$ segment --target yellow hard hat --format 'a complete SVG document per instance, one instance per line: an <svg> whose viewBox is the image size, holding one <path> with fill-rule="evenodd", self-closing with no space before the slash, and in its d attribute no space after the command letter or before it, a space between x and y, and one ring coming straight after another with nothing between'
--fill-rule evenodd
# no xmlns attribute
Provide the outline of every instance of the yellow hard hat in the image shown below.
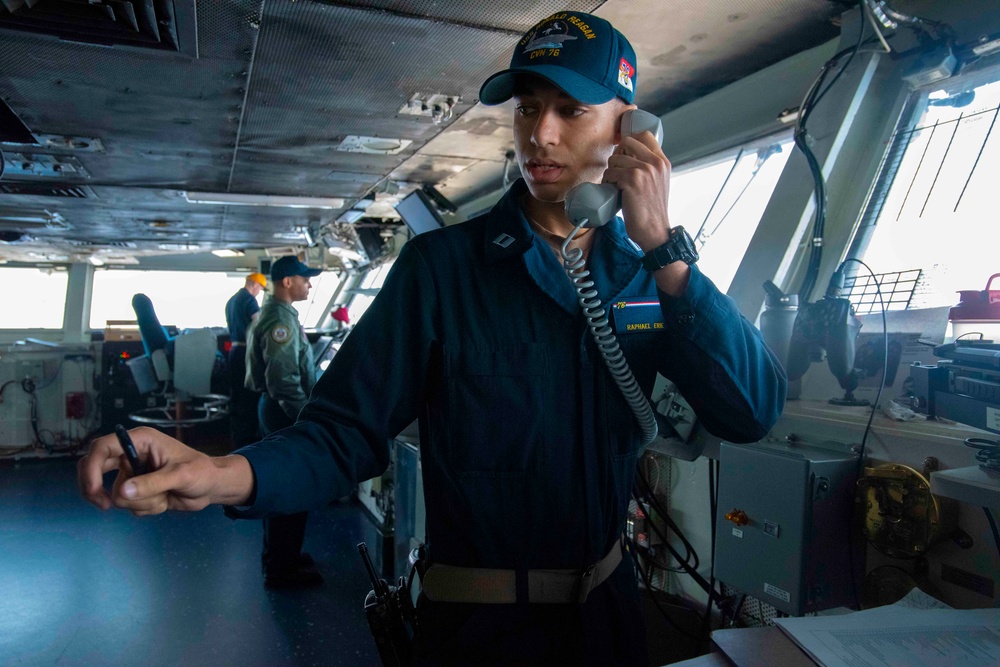
<svg viewBox="0 0 1000 667"><path fill-rule="evenodd" d="M248 275L247 279L255 282L266 288L267 286L267 280L263 273L255 272Z"/></svg>

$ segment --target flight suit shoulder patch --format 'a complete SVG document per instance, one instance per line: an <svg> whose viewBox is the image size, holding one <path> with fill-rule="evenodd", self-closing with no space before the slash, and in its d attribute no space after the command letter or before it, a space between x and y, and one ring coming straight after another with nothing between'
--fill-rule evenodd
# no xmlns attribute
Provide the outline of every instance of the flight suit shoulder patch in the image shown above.
<svg viewBox="0 0 1000 667"><path fill-rule="evenodd" d="M289 329L283 325L278 325L271 330L271 338L278 343L284 343L288 341L290 337Z"/></svg>

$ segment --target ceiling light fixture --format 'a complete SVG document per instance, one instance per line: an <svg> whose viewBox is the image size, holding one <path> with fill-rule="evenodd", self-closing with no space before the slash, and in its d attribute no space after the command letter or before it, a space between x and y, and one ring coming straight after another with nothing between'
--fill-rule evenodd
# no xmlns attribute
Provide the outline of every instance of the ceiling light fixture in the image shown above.
<svg viewBox="0 0 1000 667"><path fill-rule="evenodd" d="M212 250L211 253L216 256L222 258L226 258L241 257L246 255L243 251L230 249L219 249L217 250Z"/></svg>
<svg viewBox="0 0 1000 667"><path fill-rule="evenodd" d="M400 153L412 144L412 140L402 139L352 135L347 135L335 150L342 151L372 154L394 155Z"/></svg>
<svg viewBox="0 0 1000 667"><path fill-rule="evenodd" d="M328 198L306 197L275 195L265 195L222 193L192 192L185 191L184 196L188 203L215 205L240 205L300 208L337 209L345 207L345 200L341 198Z"/></svg>

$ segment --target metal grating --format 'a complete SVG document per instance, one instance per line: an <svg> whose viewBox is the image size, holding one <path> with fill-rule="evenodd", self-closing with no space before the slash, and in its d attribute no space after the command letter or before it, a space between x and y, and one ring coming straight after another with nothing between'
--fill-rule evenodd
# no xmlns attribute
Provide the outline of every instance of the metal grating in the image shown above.
<svg viewBox="0 0 1000 667"><path fill-rule="evenodd" d="M884 302L885 310L907 310L922 276L922 269L914 269L905 271L849 277L845 280L845 294L854 307L858 315L881 312Z"/></svg>
<svg viewBox="0 0 1000 667"><path fill-rule="evenodd" d="M258 161L293 165L298 175L293 186L295 192L317 196L356 195L354 187L343 192L325 176L333 171L368 174L369 185L390 172L445 128L424 118L398 115L399 108L417 91L439 92L462 98L455 110L455 119L475 104L479 84L505 60L517 36L493 30L478 30L447 23L319 3L298 2L265 4L256 51L231 188L234 192L259 192L263 183L274 183L274 179L249 167ZM410 140L414 143L399 155L383 156L348 153L336 150L347 134ZM420 67L398 68L399 62L420 63ZM299 129L312 128L311 138L295 131Z"/></svg>
<svg viewBox="0 0 1000 667"><path fill-rule="evenodd" d="M11 195L23 195L43 197L65 197L83 199L94 197L94 192L87 186L55 185L5 181L0 183L0 194Z"/></svg>
<svg viewBox="0 0 1000 667"><path fill-rule="evenodd" d="M571 0L567 2L559 0L497 0L487 3L476 0L450 0L444 3L437 0L341 0L314 0L320 3L361 8L376 9L403 17L426 19L486 30L506 31L518 37L543 18L560 11L593 13L605 0Z"/></svg>
<svg viewBox="0 0 1000 667"><path fill-rule="evenodd" d="M80 240L68 239L64 242L68 245L75 247L99 248L133 249L138 247L137 243L130 241L121 241L99 242Z"/></svg>
<svg viewBox="0 0 1000 667"><path fill-rule="evenodd" d="M743 599L737 611L736 616L731 622L739 627L759 627L774 626L773 620L779 615L778 609L749 595L743 596L742 592L727 584L722 584L722 592L724 597L733 597L737 600Z"/></svg>
<svg viewBox="0 0 1000 667"><path fill-rule="evenodd" d="M41 33L67 40L108 46L121 45L178 52L197 57L197 39L194 6L194 0L86 0L0 0L0 28Z"/></svg>

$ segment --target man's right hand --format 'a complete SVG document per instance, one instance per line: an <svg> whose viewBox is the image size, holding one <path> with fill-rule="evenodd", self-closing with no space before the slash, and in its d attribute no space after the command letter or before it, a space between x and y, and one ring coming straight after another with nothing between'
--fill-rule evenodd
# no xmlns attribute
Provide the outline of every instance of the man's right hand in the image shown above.
<svg viewBox="0 0 1000 667"><path fill-rule="evenodd" d="M132 478L126 457L115 435L104 436L93 441L86 455L78 462L78 481L80 490L85 499L102 509L108 509L111 505L131 511L136 516L156 514L169 510L198 511L210 504L244 505L253 490L253 472L247 459L238 455L211 457L193 449L157 430L143 427L129 431L139 457L152 472ZM103 487L103 475L115 469L119 471L110 493Z"/></svg>

